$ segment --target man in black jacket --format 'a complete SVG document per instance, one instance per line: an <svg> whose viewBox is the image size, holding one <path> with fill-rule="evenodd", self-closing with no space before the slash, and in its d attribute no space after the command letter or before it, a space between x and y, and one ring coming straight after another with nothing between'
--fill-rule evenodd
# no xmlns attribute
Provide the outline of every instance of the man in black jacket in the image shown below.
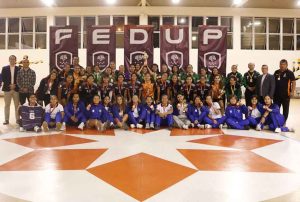
<svg viewBox="0 0 300 202"><path fill-rule="evenodd" d="M9 124L10 108L11 100L13 99L15 107L15 114L17 123L19 123L19 116L18 112L19 100L19 95L17 83L17 74L20 68L16 65L16 56L12 55L9 58L9 65L3 67L2 70L2 79L3 85L2 89L4 92L5 112L5 120L3 124L5 125Z"/></svg>
<svg viewBox="0 0 300 202"><path fill-rule="evenodd" d="M275 90L275 80L274 76L268 73L268 67L267 65L263 65L262 68L262 75L259 76L257 80L256 87L256 92L259 97L259 101L262 103L264 102L263 100L264 96L268 95L273 99L274 94Z"/></svg>

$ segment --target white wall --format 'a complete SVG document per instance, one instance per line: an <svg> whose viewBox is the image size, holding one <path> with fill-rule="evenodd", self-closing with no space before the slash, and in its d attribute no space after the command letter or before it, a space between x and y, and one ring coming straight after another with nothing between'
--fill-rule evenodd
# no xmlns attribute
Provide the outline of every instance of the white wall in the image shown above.
<svg viewBox="0 0 300 202"><path fill-rule="evenodd" d="M23 9L0 9L0 17L22 16L48 16L48 26L53 25L54 16L61 15L72 15L76 16L81 15L140 15L140 20L141 24L147 24L147 15L168 15L209 16L234 16L233 50L228 50L227 71L229 71L232 64L238 64L240 73L243 73L247 71L247 64L250 62L254 62L258 70L260 70L261 64L269 64L270 72L274 72L278 67L279 61L284 58L288 60L291 68L293 62L300 58L300 51L285 51L251 50L240 50L240 16L273 17L300 17L299 9L255 9L233 8L211 8L165 7L112 7L98 8L92 7L94 8L45 8ZM44 50L37 49L39 50L0 50L0 66L3 66L7 64L9 55L14 54L20 59L25 55L29 55L30 61L44 60L43 64L32 65L32 68L36 71L38 81L42 78L48 75L49 71L48 63L49 57L48 49ZM190 49L190 62L194 67L195 71L197 68L197 49ZM124 58L123 54L124 50L122 49L117 49L117 58L116 62L117 66L123 64ZM86 58L85 49L80 49L79 51L80 63L84 66L86 63ZM160 65L159 49L154 49L154 62ZM49 36L47 36L47 40L49 40Z"/></svg>

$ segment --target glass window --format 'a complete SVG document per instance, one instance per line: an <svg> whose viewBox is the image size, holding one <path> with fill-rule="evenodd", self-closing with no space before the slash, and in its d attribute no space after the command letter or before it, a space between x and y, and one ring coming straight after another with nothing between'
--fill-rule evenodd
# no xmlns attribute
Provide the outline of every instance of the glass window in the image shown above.
<svg viewBox="0 0 300 202"><path fill-rule="evenodd" d="M96 24L96 21L94 16L88 16L84 17L84 22L83 20L84 26L83 30L86 31L87 29L87 27L92 26Z"/></svg>
<svg viewBox="0 0 300 202"><path fill-rule="evenodd" d="M221 25L223 26L227 26L227 32L233 32L233 21L232 17L221 17Z"/></svg>
<svg viewBox="0 0 300 202"><path fill-rule="evenodd" d="M22 33L23 32L33 32L33 18L21 18Z"/></svg>
<svg viewBox="0 0 300 202"><path fill-rule="evenodd" d="M294 50L294 36L283 36L283 50Z"/></svg>
<svg viewBox="0 0 300 202"><path fill-rule="evenodd" d="M160 33L159 32L155 32L153 36L153 44L154 48L159 48L160 46Z"/></svg>
<svg viewBox="0 0 300 202"><path fill-rule="evenodd" d="M38 32L47 32L47 18L45 17L36 17L35 20L35 31Z"/></svg>
<svg viewBox="0 0 300 202"><path fill-rule="evenodd" d="M110 16L102 15L104 16L98 16L98 25L110 25Z"/></svg>
<svg viewBox="0 0 300 202"><path fill-rule="evenodd" d="M266 50L266 35L264 34L256 34L255 37L255 49L258 50Z"/></svg>
<svg viewBox="0 0 300 202"><path fill-rule="evenodd" d="M250 34L242 34L241 37L241 49L252 49L252 35Z"/></svg>
<svg viewBox="0 0 300 202"><path fill-rule="evenodd" d="M292 18L283 18L283 33L294 33L294 19Z"/></svg>
<svg viewBox="0 0 300 202"><path fill-rule="evenodd" d="M252 17L242 17L241 20L241 32L246 33L252 33L253 24L252 19Z"/></svg>
<svg viewBox="0 0 300 202"><path fill-rule="evenodd" d="M82 31L81 30L81 17L77 17L71 16L73 17L69 17L69 25L73 25L78 27L78 32Z"/></svg>
<svg viewBox="0 0 300 202"><path fill-rule="evenodd" d="M32 49L33 47L33 35L31 34L22 34L21 37L21 49Z"/></svg>
<svg viewBox="0 0 300 202"><path fill-rule="evenodd" d="M0 33L5 33L6 31L6 19L4 18L0 18Z"/></svg>
<svg viewBox="0 0 300 202"><path fill-rule="evenodd" d="M5 35L0 35L0 49L5 49Z"/></svg>
<svg viewBox="0 0 300 202"><path fill-rule="evenodd" d="M218 17L206 17L206 25L218 25Z"/></svg>
<svg viewBox="0 0 300 202"><path fill-rule="evenodd" d="M19 33L19 18L8 18L8 32L11 33Z"/></svg>
<svg viewBox="0 0 300 202"><path fill-rule="evenodd" d="M198 31L198 27L199 25L203 25L203 17L192 17L192 31L194 32Z"/></svg>
<svg viewBox="0 0 300 202"><path fill-rule="evenodd" d="M116 48L124 48L124 33L116 33Z"/></svg>
<svg viewBox="0 0 300 202"><path fill-rule="evenodd" d="M116 27L116 30L119 31L124 31L124 25L125 21L124 16L113 16L113 25L117 26Z"/></svg>
<svg viewBox="0 0 300 202"><path fill-rule="evenodd" d="M127 24L130 25L139 25L140 24L140 20L139 16L128 16L127 20Z"/></svg>
<svg viewBox="0 0 300 202"><path fill-rule="evenodd" d="M187 16L178 16L177 19L177 24L180 25L189 25L189 17Z"/></svg>
<svg viewBox="0 0 300 202"><path fill-rule="evenodd" d="M45 49L47 48L46 43L46 34L36 34L35 37L35 48L38 49Z"/></svg>
<svg viewBox="0 0 300 202"><path fill-rule="evenodd" d="M269 18L269 33L280 33L280 18Z"/></svg>
<svg viewBox="0 0 300 202"><path fill-rule="evenodd" d="M266 33L266 18L256 18L255 17L254 22L255 33Z"/></svg>
<svg viewBox="0 0 300 202"><path fill-rule="evenodd" d="M174 25L174 17L172 16L163 16L163 25Z"/></svg>
<svg viewBox="0 0 300 202"><path fill-rule="evenodd" d="M15 35L8 35L8 49L19 49L19 35L13 34Z"/></svg>
<svg viewBox="0 0 300 202"><path fill-rule="evenodd" d="M192 49L198 49L198 34L192 34Z"/></svg>
<svg viewBox="0 0 300 202"><path fill-rule="evenodd" d="M233 35L231 33L227 33L227 49L233 49Z"/></svg>
<svg viewBox="0 0 300 202"><path fill-rule="evenodd" d="M300 19L297 19L297 34L300 34Z"/></svg>
<svg viewBox="0 0 300 202"><path fill-rule="evenodd" d="M67 25L67 17L65 16L55 16L55 25L59 26L63 26Z"/></svg>
<svg viewBox="0 0 300 202"><path fill-rule="evenodd" d="M160 27L160 17L158 16L148 16L148 25L153 25L154 27L154 31L159 31Z"/></svg>
<svg viewBox="0 0 300 202"><path fill-rule="evenodd" d="M297 38L297 50L300 50L300 35L298 35ZM0 45L1 47L1 43ZM1 40L0 39L0 41L1 41Z"/></svg>
<svg viewBox="0 0 300 202"><path fill-rule="evenodd" d="M269 50L280 50L280 36L278 35L269 35Z"/></svg>
<svg viewBox="0 0 300 202"><path fill-rule="evenodd" d="M81 48L81 33L78 33L78 48Z"/></svg>

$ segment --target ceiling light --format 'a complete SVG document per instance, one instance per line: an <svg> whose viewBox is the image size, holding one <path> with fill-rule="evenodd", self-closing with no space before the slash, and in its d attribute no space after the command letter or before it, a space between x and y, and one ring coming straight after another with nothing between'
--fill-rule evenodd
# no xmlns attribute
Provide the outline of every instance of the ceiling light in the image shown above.
<svg viewBox="0 0 300 202"><path fill-rule="evenodd" d="M297 6L300 6L300 0L297 1Z"/></svg>
<svg viewBox="0 0 300 202"><path fill-rule="evenodd" d="M192 36L192 41L196 41L197 39L197 37L196 36Z"/></svg>
<svg viewBox="0 0 300 202"><path fill-rule="evenodd" d="M106 0L106 2L109 6L110 5L116 4L117 0Z"/></svg>
<svg viewBox="0 0 300 202"><path fill-rule="evenodd" d="M182 18L178 21L182 24L186 23L186 19L184 18Z"/></svg>
<svg viewBox="0 0 300 202"><path fill-rule="evenodd" d="M43 3L44 4L49 7L52 7L54 5L55 1L53 0L41 0Z"/></svg>
<svg viewBox="0 0 300 202"><path fill-rule="evenodd" d="M238 5L242 3L244 1L240 0L234 0L233 3L234 5Z"/></svg>
<svg viewBox="0 0 300 202"><path fill-rule="evenodd" d="M181 1L179 0L172 0L173 5L174 4L177 4Z"/></svg>

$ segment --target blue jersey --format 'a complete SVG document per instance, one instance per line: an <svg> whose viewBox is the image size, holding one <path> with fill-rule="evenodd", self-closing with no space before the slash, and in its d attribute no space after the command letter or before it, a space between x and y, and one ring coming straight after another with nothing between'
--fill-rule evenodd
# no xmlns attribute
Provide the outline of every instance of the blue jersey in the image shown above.
<svg viewBox="0 0 300 202"><path fill-rule="evenodd" d="M194 105L190 105L189 104L188 109L187 115L190 121L195 122L193 121L201 119L206 116L207 116L208 112L209 112L208 108L204 106L200 107L198 107Z"/></svg>
<svg viewBox="0 0 300 202"><path fill-rule="evenodd" d="M90 110L88 110L88 118L91 119L103 120L104 118L107 114L106 110L105 109L102 104L94 105L96 104L91 104Z"/></svg>
<svg viewBox="0 0 300 202"><path fill-rule="evenodd" d="M76 106L71 102L70 102L66 105L64 109L65 113L65 117L67 120L71 117L74 116L78 119L82 119L80 118L85 117L85 107L83 103L83 102L80 101Z"/></svg>
<svg viewBox="0 0 300 202"><path fill-rule="evenodd" d="M237 121L239 121L243 120L243 115L244 113L247 117L248 115L248 108L244 105L240 106L232 105L228 105L226 109L226 112L225 113L227 118L231 118Z"/></svg>
<svg viewBox="0 0 300 202"><path fill-rule="evenodd" d="M27 104L22 105L19 110L22 122L22 127L27 130L29 129L33 129L36 126L41 126L43 119L44 110L43 110L42 106L41 106L37 104L34 106L30 106L26 103Z"/></svg>

